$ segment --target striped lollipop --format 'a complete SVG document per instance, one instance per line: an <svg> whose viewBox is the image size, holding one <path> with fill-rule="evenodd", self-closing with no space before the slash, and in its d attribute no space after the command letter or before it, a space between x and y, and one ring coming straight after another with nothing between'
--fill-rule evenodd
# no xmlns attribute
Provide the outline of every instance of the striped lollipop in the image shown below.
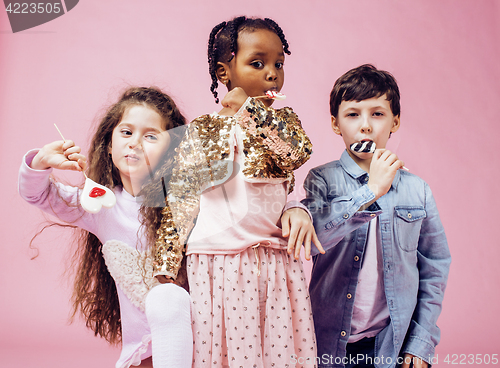
<svg viewBox="0 0 500 368"><path fill-rule="evenodd" d="M362 153L374 153L376 148L376 146L375 142L371 141L361 141L363 142L359 142L353 143L350 147L350 149L355 152Z"/></svg>

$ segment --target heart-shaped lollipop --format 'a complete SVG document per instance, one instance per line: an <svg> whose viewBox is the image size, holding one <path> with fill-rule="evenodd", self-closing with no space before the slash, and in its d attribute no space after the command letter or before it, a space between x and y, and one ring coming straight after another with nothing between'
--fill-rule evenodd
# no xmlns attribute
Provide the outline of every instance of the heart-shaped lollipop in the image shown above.
<svg viewBox="0 0 500 368"><path fill-rule="evenodd" d="M80 197L80 201L82 208L86 211L90 213L96 213L100 211L103 206L107 208L113 207L116 203L116 198L114 194L110 189L95 182L87 177L85 183L82 193Z"/></svg>

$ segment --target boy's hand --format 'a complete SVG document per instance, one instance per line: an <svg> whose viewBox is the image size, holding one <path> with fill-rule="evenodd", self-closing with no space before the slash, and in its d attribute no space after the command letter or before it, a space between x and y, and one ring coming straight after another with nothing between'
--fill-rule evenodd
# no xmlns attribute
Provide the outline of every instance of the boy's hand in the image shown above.
<svg viewBox="0 0 500 368"><path fill-rule="evenodd" d="M283 213L281 217L282 231L282 237L288 237L288 246L287 250L288 254L294 253L294 258L299 259L302 244L304 244L305 252L305 259L310 261L311 245L311 239L321 254L325 252L318 239L311 220L308 213L302 209L297 207L289 209Z"/></svg>
<svg viewBox="0 0 500 368"><path fill-rule="evenodd" d="M46 145L36 154L31 163L30 167L36 170L44 170L50 168L54 168L64 170L70 170L81 171L85 170L87 166L86 157L80 153L81 151L81 147L75 145L73 141L68 140L66 141L56 141Z"/></svg>
<svg viewBox="0 0 500 368"><path fill-rule="evenodd" d="M389 190L396 174L397 170L404 166L404 162L398 159L397 155L386 149L378 149L374 152L370 166L370 171L368 185L375 195L375 201L376 200L386 194Z"/></svg>
<svg viewBox="0 0 500 368"><path fill-rule="evenodd" d="M404 356L404 360L402 366L401 364L401 368L408 368L412 367L417 368L427 368L429 364L422 359L411 354L405 352Z"/></svg>
<svg viewBox="0 0 500 368"><path fill-rule="evenodd" d="M222 115L233 116L241 107L245 102L248 97L247 93L243 89L239 87L235 87L225 95L220 104L224 107L220 114Z"/></svg>

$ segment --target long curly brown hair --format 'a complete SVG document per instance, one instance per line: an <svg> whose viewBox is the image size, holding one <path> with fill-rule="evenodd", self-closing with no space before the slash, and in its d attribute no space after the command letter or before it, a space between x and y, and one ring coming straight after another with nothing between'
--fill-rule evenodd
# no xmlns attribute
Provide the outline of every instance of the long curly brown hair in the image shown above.
<svg viewBox="0 0 500 368"><path fill-rule="evenodd" d="M153 180L147 186L158 186L159 178L168 177L170 164L173 160L175 150L183 135L183 128L187 122L172 99L156 87L131 87L124 92L117 103L109 108L100 122L92 139L88 155L88 165L87 176L96 182L111 188L122 185L119 171L113 164L109 151L114 128L118 125L127 109L134 105L141 105L153 109L163 118L171 139L170 147L165 154L159 169L153 175ZM80 312L86 320L86 326L112 344L117 344L121 342L121 326L119 302L115 283L108 270L101 252L103 245L95 235L79 228L79 234L77 251L73 258L73 264L77 267L72 298L72 318ZM144 230L148 234L155 233L159 227L161 207L164 203L163 189L158 197L163 199L159 208L150 208L147 215L149 220L142 218L142 224L149 226ZM168 178L163 181L168 183Z"/></svg>

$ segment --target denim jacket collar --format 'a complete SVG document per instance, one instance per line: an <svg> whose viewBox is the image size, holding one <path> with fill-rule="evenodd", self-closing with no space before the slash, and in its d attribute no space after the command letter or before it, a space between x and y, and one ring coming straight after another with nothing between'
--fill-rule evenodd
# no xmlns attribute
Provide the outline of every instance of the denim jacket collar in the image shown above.
<svg viewBox="0 0 500 368"><path fill-rule="evenodd" d="M363 179L368 174L362 169L358 165L352 158L345 149L341 156L340 161L341 164L344 169L350 176L359 181ZM400 170L398 170L392 183L392 187L396 190L400 179Z"/></svg>

